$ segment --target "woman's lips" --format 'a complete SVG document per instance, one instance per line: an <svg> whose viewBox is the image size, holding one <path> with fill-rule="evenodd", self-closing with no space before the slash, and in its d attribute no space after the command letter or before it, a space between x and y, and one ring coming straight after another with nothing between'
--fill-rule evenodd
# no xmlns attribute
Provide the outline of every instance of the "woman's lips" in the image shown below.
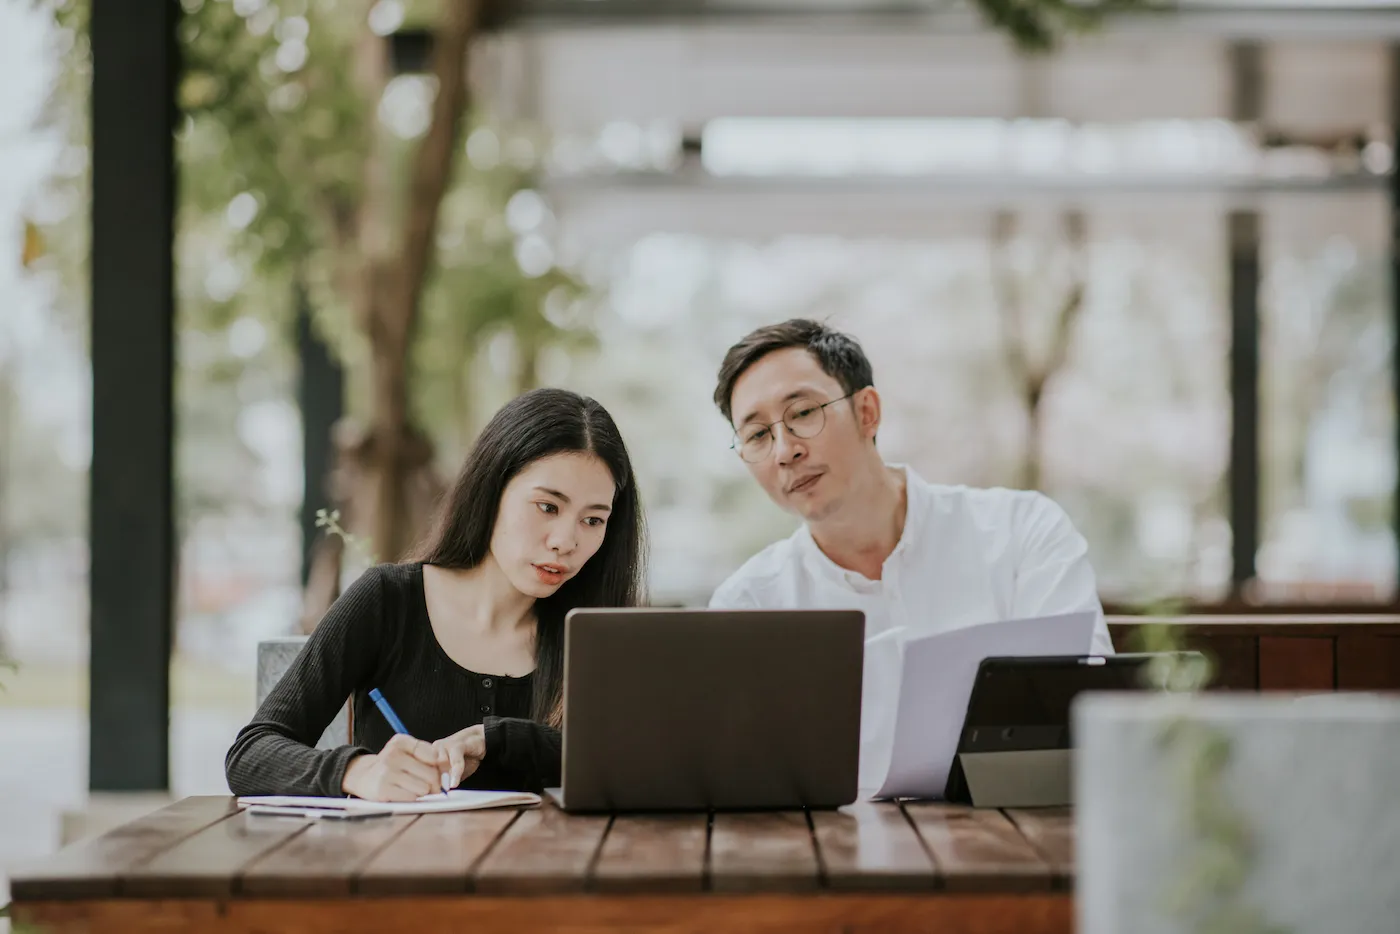
<svg viewBox="0 0 1400 934"><path fill-rule="evenodd" d="M534 564L533 567L542 582L553 584L561 583L567 577L568 569L558 565L540 564Z"/></svg>

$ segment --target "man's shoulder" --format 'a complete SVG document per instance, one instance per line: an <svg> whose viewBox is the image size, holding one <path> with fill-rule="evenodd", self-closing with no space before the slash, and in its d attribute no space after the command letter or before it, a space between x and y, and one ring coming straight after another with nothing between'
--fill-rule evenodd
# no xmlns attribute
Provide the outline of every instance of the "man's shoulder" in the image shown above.
<svg viewBox="0 0 1400 934"><path fill-rule="evenodd" d="M715 591L710 605L714 607L758 605L768 601L782 582L789 581L801 568L801 557L797 540L802 533L800 529L791 536L772 543L751 557L725 580Z"/></svg>
<svg viewBox="0 0 1400 934"><path fill-rule="evenodd" d="M1045 511L1058 511L1059 507L1051 498L1038 491L998 487L977 487L958 485L924 484L929 511L943 514L962 514L977 520L999 522Z"/></svg>

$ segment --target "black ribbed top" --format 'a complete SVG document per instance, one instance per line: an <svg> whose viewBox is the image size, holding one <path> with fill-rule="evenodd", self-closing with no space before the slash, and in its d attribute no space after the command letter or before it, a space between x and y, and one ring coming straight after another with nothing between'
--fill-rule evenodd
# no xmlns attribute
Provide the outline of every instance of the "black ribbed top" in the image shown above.
<svg viewBox="0 0 1400 934"><path fill-rule="evenodd" d="M560 731L529 720L533 676L512 677L468 671L449 659L432 631L424 598L422 564L380 565L365 572L330 608L284 676L235 739L225 759L229 789L236 795L281 794L341 796L344 771L354 755L380 751L394 733L367 694L377 686L410 733L425 741L437 740L479 723L485 723L486 755L477 771L460 783L463 788L537 791L560 784ZM313 747L348 697L352 702L352 743L327 751Z"/></svg>

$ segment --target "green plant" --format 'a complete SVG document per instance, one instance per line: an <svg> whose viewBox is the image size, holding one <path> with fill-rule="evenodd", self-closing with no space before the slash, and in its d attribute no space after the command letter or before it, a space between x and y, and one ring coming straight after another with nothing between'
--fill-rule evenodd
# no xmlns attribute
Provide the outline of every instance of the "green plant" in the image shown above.
<svg viewBox="0 0 1400 934"><path fill-rule="evenodd" d="M1169 8L1170 4L1159 0L1095 0L1091 2L1075 2L1071 0L976 0L975 5L990 24L1006 33L1020 51L1029 54L1054 52L1064 34L1089 32L1100 27L1106 18L1116 13L1161 11Z"/></svg>
<svg viewBox="0 0 1400 934"><path fill-rule="evenodd" d="M11 921L10 934L40 934L40 929L35 926ZM0 905L0 921L4 921L8 920L12 917L10 904Z"/></svg>
<svg viewBox="0 0 1400 934"><path fill-rule="evenodd" d="M1189 699L1209 685L1214 673L1213 659L1183 655L1187 647L1182 626L1160 621L1162 617L1178 615L1160 606L1150 615L1158 621L1146 623L1135 630L1133 650L1156 653L1148 671L1153 686L1178 696L1179 705L1156 737L1169 769L1178 812L1185 817L1189 844L1181 871L1164 892L1164 908L1196 934L1286 934L1286 930L1269 922L1261 909L1242 901L1242 894L1254 864L1256 852L1253 833L1245 816L1229 795L1224 782L1234 748L1227 732L1192 715Z"/></svg>
<svg viewBox="0 0 1400 934"><path fill-rule="evenodd" d="M379 563L377 555L373 552L369 540L355 535L347 531L340 523L340 510L328 510L323 508L317 510L315 524L317 528L325 528L329 535L338 536L350 547L354 549L362 561L369 565L374 565Z"/></svg>

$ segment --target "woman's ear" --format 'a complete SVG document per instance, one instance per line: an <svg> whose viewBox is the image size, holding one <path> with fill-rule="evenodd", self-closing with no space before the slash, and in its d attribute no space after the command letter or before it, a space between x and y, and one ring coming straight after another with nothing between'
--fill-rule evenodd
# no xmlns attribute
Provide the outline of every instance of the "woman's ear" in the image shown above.
<svg viewBox="0 0 1400 934"><path fill-rule="evenodd" d="M857 422L863 437L874 440L878 432L881 420L881 399L875 387L867 387L858 391L852 398L854 405Z"/></svg>

